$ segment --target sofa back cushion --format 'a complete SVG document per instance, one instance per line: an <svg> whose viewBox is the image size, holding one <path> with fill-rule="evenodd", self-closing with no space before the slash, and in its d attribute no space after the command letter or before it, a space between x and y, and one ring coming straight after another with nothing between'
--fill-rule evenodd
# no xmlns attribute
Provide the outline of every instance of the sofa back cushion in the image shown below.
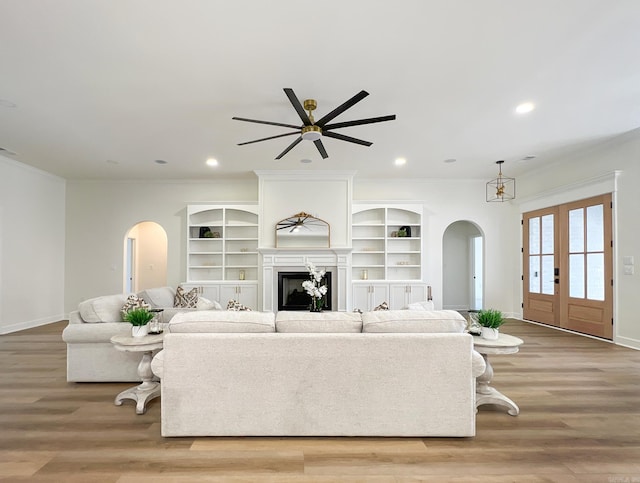
<svg viewBox="0 0 640 483"><path fill-rule="evenodd" d="M360 313L340 312L327 312L315 313L303 311L279 311L276 317L276 332L300 333L304 332L311 333L336 333L353 332L358 333L362 331L362 319Z"/></svg>
<svg viewBox="0 0 640 483"><path fill-rule="evenodd" d="M166 286L168 287L149 288L138 292L138 296L143 299L153 308L166 308L174 306L174 302L175 292L173 288Z"/></svg>
<svg viewBox="0 0 640 483"><path fill-rule="evenodd" d="M116 294L97 297L83 301L78 305L78 310L83 321L89 323L112 322L123 322L121 311L127 299L127 294Z"/></svg>
<svg viewBox="0 0 640 483"><path fill-rule="evenodd" d="M169 332L174 333L206 333L229 332L275 332L275 316L272 312L204 310L206 311L191 311L176 314L171 320L169 324Z"/></svg>
<svg viewBox="0 0 640 483"><path fill-rule="evenodd" d="M466 327L466 321L464 317L456 311L450 310L436 310L432 311L414 310L392 310L390 311L378 311L366 312L362 314L363 324L363 332L410 332L433 333L463 333Z"/></svg>

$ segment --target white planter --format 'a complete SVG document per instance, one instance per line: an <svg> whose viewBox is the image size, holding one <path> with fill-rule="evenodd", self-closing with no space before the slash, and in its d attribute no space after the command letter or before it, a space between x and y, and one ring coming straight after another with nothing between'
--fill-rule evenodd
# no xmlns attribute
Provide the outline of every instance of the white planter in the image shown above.
<svg viewBox="0 0 640 483"><path fill-rule="evenodd" d="M482 331L481 332L482 338L486 339L487 340L497 340L499 336L499 330L494 328L482 327Z"/></svg>
<svg viewBox="0 0 640 483"><path fill-rule="evenodd" d="M135 337L142 337L147 335L149 331L149 327L148 324L144 324L146 325L138 326L132 326L132 336Z"/></svg>

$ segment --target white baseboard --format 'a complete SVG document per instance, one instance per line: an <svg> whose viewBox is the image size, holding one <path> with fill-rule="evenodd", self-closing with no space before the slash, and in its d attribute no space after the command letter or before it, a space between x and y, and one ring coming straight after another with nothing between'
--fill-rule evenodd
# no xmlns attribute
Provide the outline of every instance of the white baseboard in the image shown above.
<svg viewBox="0 0 640 483"><path fill-rule="evenodd" d="M640 341L638 340L626 337L614 336L614 341L616 345L618 345L629 348L637 350L640 350Z"/></svg>
<svg viewBox="0 0 640 483"><path fill-rule="evenodd" d="M4 327L0 327L0 335L3 335L19 331L33 328L38 327L63 320L67 320L64 314L28 321L21 322L16 324L9 325Z"/></svg>

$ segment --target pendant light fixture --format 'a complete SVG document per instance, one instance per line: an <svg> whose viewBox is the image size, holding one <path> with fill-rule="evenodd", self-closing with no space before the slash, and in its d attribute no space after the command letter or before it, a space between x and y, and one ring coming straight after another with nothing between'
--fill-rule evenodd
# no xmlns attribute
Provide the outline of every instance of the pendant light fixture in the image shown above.
<svg viewBox="0 0 640 483"><path fill-rule="evenodd" d="M515 178L511 178L503 176L501 169L504 160L496 161L499 167L498 177L486 183L486 202L502 202L511 200L515 198Z"/></svg>

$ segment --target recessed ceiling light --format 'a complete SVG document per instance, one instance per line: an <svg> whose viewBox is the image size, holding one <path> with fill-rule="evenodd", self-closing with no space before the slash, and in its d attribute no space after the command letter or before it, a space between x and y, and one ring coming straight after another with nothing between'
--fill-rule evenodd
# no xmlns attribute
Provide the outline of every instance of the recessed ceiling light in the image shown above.
<svg viewBox="0 0 640 483"><path fill-rule="evenodd" d="M300 162L305 164L312 163L312 160L310 159L304 158L306 159L301 159Z"/></svg>
<svg viewBox="0 0 640 483"><path fill-rule="evenodd" d="M110 159L106 160L106 163L113 165L118 165L119 163L118 161Z"/></svg>
<svg viewBox="0 0 640 483"><path fill-rule="evenodd" d="M534 155L528 155L524 157L523 156L522 161L528 161L536 158L538 156Z"/></svg>
<svg viewBox="0 0 640 483"><path fill-rule="evenodd" d="M218 166L219 163L218 162L215 158L209 158L206 160L206 164L211 167L215 167Z"/></svg>
<svg viewBox="0 0 640 483"><path fill-rule="evenodd" d="M449 158L444 160L444 163L450 164L451 163L455 163L457 160L453 158Z"/></svg>
<svg viewBox="0 0 640 483"><path fill-rule="evenodd" d="M0 99L0 106L8 108L16 108L17 106L16 104L8 100L4 99Z"/></svg>
<svg viewBox="0 0 640 483"><path fill-rule="evenodd" d="M394 162L394 163L396 166L400 166L405 165L407 161L406 160L405 158L397 158Z"/></svg>
<svg viewBox="0 0 640 483"><path fill-rule="evenodd" d="M516 107L515 111L519 114L525 114L530 112L534 110L535 109L535 105L531 102L524 102L526 103L522 103Z"/></svg>
<svg viewBox="0 0 640 483"><path fill-rule="evenodd" d="M162 165L168 164L168 162L167 161L158 159L158 160L153 161L157 164Z"/></svg>

